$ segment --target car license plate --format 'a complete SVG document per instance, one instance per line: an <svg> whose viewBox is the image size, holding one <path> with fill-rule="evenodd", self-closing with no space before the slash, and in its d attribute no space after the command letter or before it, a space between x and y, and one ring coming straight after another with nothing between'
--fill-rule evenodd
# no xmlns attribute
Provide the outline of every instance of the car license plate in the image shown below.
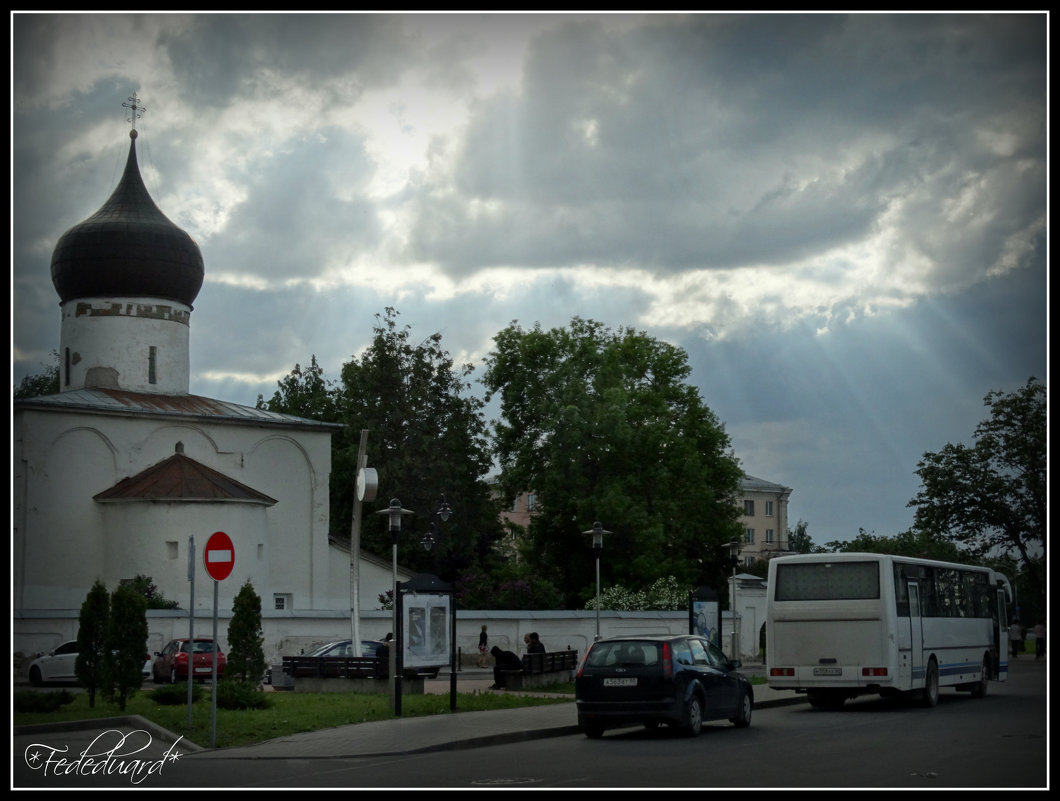
<svg viewBox="0 0 1060 801"><path fill-rule="evenodd" d="M208 673L212 671L212 667L196 667L195 670L196 673Z"/></svg>
<svg viewBox="0 0 1060 801"><path fill-rule="evenodd" d="M843 669L839 667L815 667L813 670L813 675L818 676L838 676L842 675Z"/></svg>
<svg viewBox="0 0 1060 801"><path fill-rule="evenodd" d="M631 687L637 685L637 678L633 677L634 678L603 678L603 686L608 687Z"/></svg>

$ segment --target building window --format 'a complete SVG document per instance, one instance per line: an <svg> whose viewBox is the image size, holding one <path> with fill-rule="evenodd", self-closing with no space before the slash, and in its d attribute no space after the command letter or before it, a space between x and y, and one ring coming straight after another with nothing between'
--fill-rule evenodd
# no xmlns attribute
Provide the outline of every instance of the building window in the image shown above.
<svg viewBox="0 0 1060 801"><path fill-rule="evenodd" d="M157 383L156 371L157 351L157 346L149 346L148 380L151 385Z"/></svg>
<svg viewBox="0 0 1060 801"><path fill-rule="evenodd" d="M70 352L69 348L65 348L64 353L64 385L69 386L70 380Z"/></svg>
<svg viewBox="0 0 1060 801"><path fill-rule="evenodd" d="M774 529L765 529L765 543L773 543L774 539Z"/></svg>
<svg viewBox="0 0 1060 801"><path fill-rule="evenodd" d="M536 507L536 494L532 493L527 495L527 512L532 512Z"/></svg>
<svg viewBox="0 0 1060 801"><path fill-rule="evenodd" d="M264 557L264 545L260 543L257 546L257 557L258 561L262 561Z"/></svg>
<svg viewBox="0 0 1060 801"><path fill-rule="evenodd" d="M744 500L744 516L754 516L754 500Z"/></svg>
<svg viewBox="0 0 1060 801"><path fill-rule="evenodd" d="M166 541L165 545L166 549L166 558L170 560L174 560L178 558L179 549L177 541Z"/></svg>
<svg viewBox="0 0 1060 801"><path fill-rule="evenodd" d="M277 611L282 611L292 609L292 596L289 594L274 594L274 609Z"/></svg>
<svg viewBox="0 0 1060 801"><path fill-rule="evenodd" d="M774 512L773 510L774 506L774 502L770 500L765 502L765 515L771 517L773 516Z"/></svg>
<svg viewBox="0 0 1060 801"><path fill-rule="evenodd" d="M754 528L746 528L745 531L745 540L744 540L746 544L754 544L755 540L755 532Z"/></svg>

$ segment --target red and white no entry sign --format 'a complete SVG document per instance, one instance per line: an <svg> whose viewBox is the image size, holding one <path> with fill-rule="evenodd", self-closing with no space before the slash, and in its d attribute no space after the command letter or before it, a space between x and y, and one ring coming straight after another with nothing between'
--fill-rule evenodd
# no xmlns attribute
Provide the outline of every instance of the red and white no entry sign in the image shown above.
<svg viewBox="0 0 1060 801"><path fill-rule="evenodd" d="M225 532L214 532L207 541L203 554L205 568L210 577L217 581L225 580L231 573L234 567L234 548L231 540Z"/></svg>

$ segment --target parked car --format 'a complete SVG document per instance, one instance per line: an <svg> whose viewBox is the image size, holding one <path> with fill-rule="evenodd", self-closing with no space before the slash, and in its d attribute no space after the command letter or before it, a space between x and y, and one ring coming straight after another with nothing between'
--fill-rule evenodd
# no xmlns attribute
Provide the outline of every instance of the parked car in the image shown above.
<svg viewBox="0 0 1060 801"><path fill-rule="evenodd" d="M76 681L75 663L78 651L77 640L65 642L47 653L39 656L30 663L29 670L29 680L32 685L37 686L51 682L69 682Z"/></svg>
<svg viewBox="0 0 1060 801"><path fill-rule="evenodd" d="M336 641L331 641L316 646L304 652L300 656L321 657L343 657L354 656L351 647L352 639ZM360 656L365 657L383 656L386 652L387 643L376 640L360 640ZM429 666L427 667L409 667L404 669L403 674L408 678L423 677L436 678L442 666ZM264 682L271 685L271 668L267 668Z"/></svg>
<svg viewBox="0 0 1060 801"><path fill-rule="evenodd" d="M330 641L315 645L309 649L302 652L299 656L315 656L342 657L353 656L351 645L351 639L336 641ZM361 640L360 657L374 657L381 653L379 649L385 643L375 640ZM266 684L272 684L272 667L268 666L263 681Z"/></svg>
<svg viewBox="0 0 1060 801"><path fill-rule="evenodd" d="M189 648L189 639L172 639L160 652L156 653L152 668L152 676L155 683L174 683L179 680L187 680L189 675L189 650L193 658L192 677L202 682L212 678L214 642L209 638L194 638L193 648ZM223 677L226 665L225 654L218 649L217 672L218 679Z"/></svg>
<svg viewBox="0 0 1060 801"><path fill-rule="evenodd" d="M32 685L37 686L52 682L77 682L76 667L76 660L78 653L78 645L76 640L65 642L47 654L39 656L29 665L29 679ZM145 663L142 670L142 677L147 678L151 672L151 655L145 651Z"/></svg>
<svg viewBox="0 0 1060 801"><path fill-rule="evenodd" d="M307 651L302 655L309 656L348 657L355 656L351 649L352 639L328 642ZM373 657L379 654L379 648L385 644L376 640L360 640L360 657Z"/></svg>
<svg viewBox="0 0 1060 801"><path fill-rule="evenodd" d="M692 634L605 638L592 644L584 656L575 677L575 696L579 727L589 738L600 738L607 728L642 724L650 729L663 723L680 729L690 736L698 736L705 721L727 719L740 728L750 726L754 696L749 679L736 669L742 665L738 660L730 660L710 641Z"/></svg>

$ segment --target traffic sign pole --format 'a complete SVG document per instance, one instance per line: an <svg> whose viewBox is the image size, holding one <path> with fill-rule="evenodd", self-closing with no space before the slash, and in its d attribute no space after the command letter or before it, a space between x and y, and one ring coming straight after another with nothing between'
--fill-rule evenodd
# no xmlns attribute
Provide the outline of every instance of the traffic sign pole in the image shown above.
<svg viewBox="0 0 1060 801"><path fill-rule="evenodd" d="M204 568L214 581L213 644L212 673L213 690L211 694L211 747L215 747L216 737L216 706L218 687L217 679L218 647L217 637L218 593L219 582L225 579L231 574L234 567L234 548L230 538L226 533L218 531L209 537L203 551ZM194 671L194 651L189 652L189 685ZM190 643L189 647L193 649L195 644Z"/></svg>

